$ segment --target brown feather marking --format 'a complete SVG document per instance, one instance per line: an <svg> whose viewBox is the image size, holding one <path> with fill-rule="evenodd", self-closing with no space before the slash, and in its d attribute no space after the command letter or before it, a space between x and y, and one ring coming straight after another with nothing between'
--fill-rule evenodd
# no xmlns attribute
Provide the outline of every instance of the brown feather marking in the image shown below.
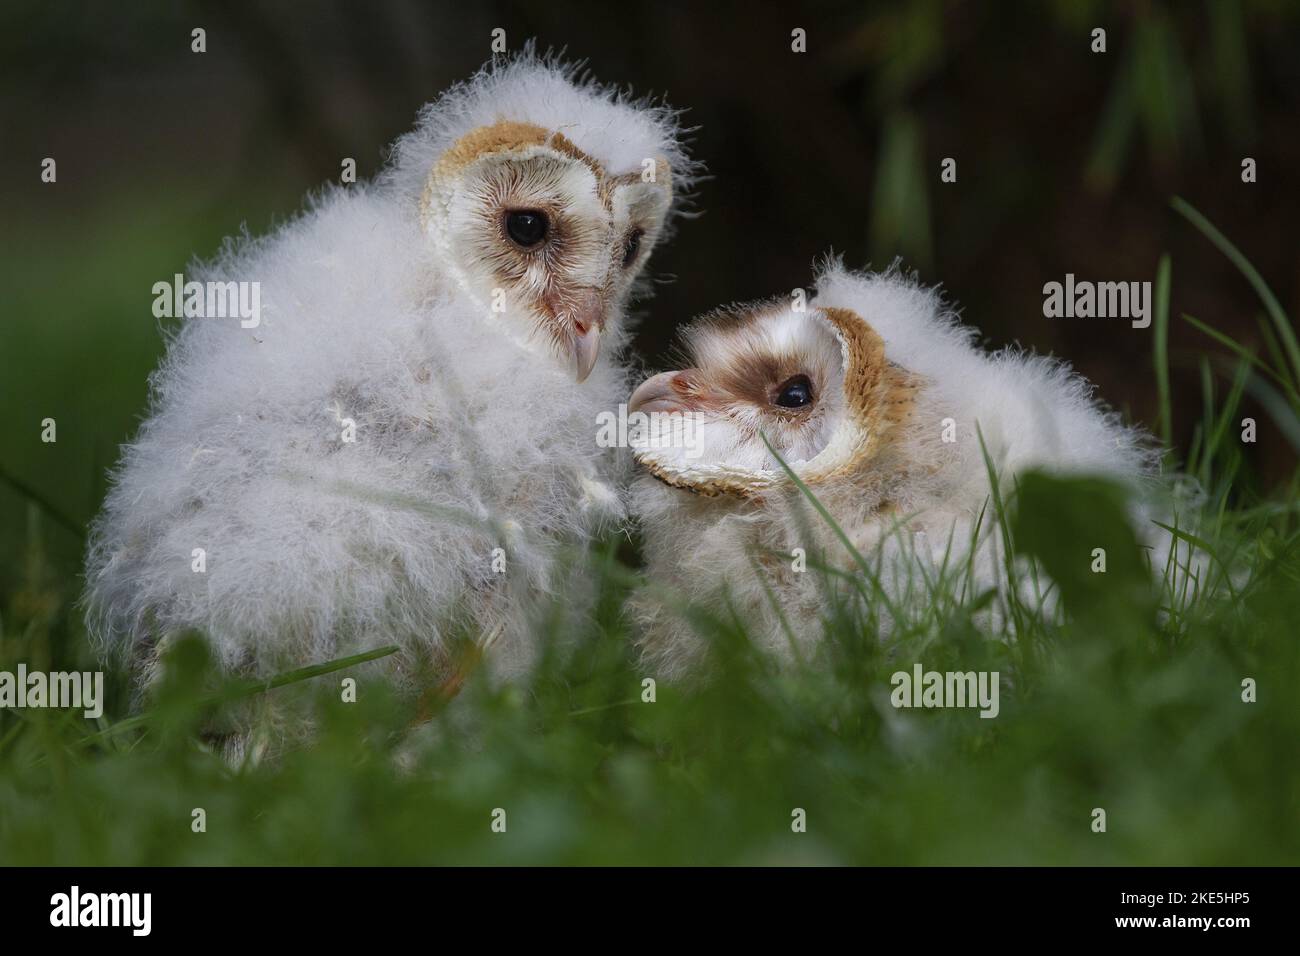
<svg viewBox="0 0 1300 956"><path fill-rule="evenodd" d="M430 172L419 202L421 221L427 222L435 184L482 157L496 153L521 149L530 146L547 146L588 166L600 182L606 178L606 171L601 163L580 149L562 133L547 130L534 124L503 120L491 125L476 128L465 134L444 151Z"/></svg>
<svg viewBox="0 0 1300 956"><path fill-rule="evenodd" d="M745 499L756 497L759 490L751 484L747 484L731 479L719 477L691 481L672 475L651 461L643 460L640 463L653 477L674 488L707 497L717 497L723 495Z"/></svg>
<svg viewBox="0 0 1300 956"><path fill-rule="evenodd" d="M905 422L911 413L916 393L922 384L919 378L886 358L883 338L860 316L847 308L823 308L822 313L842 335L848 351L844 388L847 405L861 427L861 439L852 453L826 470L805 477L810 484L848 475L870 462L896 435L898 426Z"/></svg>
<svg viewBox="0 0 1300 956"><path fill-rule="evenodd" d="M599 179L606 175L601 163L580 149L562 133L547 130L534 124L503 120L491 125L477 128L464 135L443 153L438 162L438 166L443 174L451 173L485 155L519 149L529 146L546 145L589 166Z"/></svg>
<svg viewBox="0 0 1300 956"><path fill-rule="evenodd" d="M598 189L599 198L608 210L612 211L613 192L621 186L640 184L642 181L640 172L631 172L615 176L609 176L602 173ZM655 157L655 180L654 184L665 190L671 200L672 192L671 168L663 157Z"/></svg>

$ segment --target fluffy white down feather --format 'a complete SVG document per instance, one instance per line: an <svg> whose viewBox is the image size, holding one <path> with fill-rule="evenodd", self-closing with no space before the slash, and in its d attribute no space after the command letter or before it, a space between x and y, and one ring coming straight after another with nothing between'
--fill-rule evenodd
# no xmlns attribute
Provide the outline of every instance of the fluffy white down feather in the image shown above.
<svg viewBox="0 0 1300 956"><path fill-rule="evenodd" d="M566 584L567 557L622 511L620 464L594 441L597 411L616 408L628 391L619 329L607 329L606 353L583 385L561 363L500 335L467 303L422 236L417 204L430 168L446 148L469 130L505 119L557 129L613 172L640 170L644 156L667 156L679 198L695 170L682 151L675 112L579 78L575 69L529 53L490 65L425 108L416 129L397 141L389 167L372 183L324 190L303 214L264 238L231 240L212 261L193 267L186 279L261 282L261 325L247 330L236 319L190 318L169 339L165 358L151 380L152 408L134 440L126 445L88 551L85 601L90 631L105 647L131 656L148 680L161 644L183 631L201 631L225 668L259 674L391 643L402 645L400 673L442 653L451 634L497 637L489 658L499 673L516 673L530 661L530 608ZM492 571L494 548L506 549L506 574ZM356 442L339 440L347 418L356 422ZM206 551L206 572L192 571L193 551ZM570 595L565 606L581 615L581 601Z"/></svg>
<svg viewBox="0 0 1300 956"><path fill-rule="evenodd" d="M916 562L924 562L931 576L952 538L951 563L963 561L976 520L989 498L990 486L976 431L977 421L1002 483L1031 468L1110 477L1149 493L1159 457L1154 441L1097 402L1092 386L1062 362L1012 349L990 353L977 346L977 329L961 324L937 292L894 270L876 274L853 272L833 260L821 271L809 309L836 307L855 311L883 338L886 358L925 380L900 440L874 463L865 479L826 482L812 489L863 555L882 562L882 584L900 606L927 598ZM716 610L732 607L759 644L778 656L790 656L790 638L771 603L774 597L798 642L812 649L820 639L825 600L816 574L794 572L790 555L798 546L852 572L849 555L827 524L791 488L750 499L692 494L643 473L633 484L632 505L643 529L649 586L632 601L647 667L664 678L681 678L698 670L705 648L702 637L679 611L686 601ZM976 582L986 586L997 580L1001 545L988 516L974 562ZM1162 568L1166 549L1143 514L1133 515L1154 550L1153 563ZM956 424L956 442L943 442L943 421L950 417ZM911 516L899 533L889 533L903 516Z"/></svg>

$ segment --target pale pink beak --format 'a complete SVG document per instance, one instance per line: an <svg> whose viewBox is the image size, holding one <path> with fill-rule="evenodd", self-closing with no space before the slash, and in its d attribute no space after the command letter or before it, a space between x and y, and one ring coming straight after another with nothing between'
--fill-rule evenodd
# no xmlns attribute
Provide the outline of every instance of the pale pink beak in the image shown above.
<svg viewBox="0 0 1300 956"><path fill-rule="evenodd" d="M588 377L595 365L599 355L600 335L606 320L604 298L598 289L581 289L567 312L572 323L571 344L576 381L581 383Z"/></svg>
<svg viewBox="0 0 1300 956"><path fill-rule="evenodd" d="M687 369L679 371L661 373L653 376L644 382L634 391L627 404L628 413L639 411L647 413L660 412L679 412L687 410L689 405L689 394L694 389L688 375L695 369Z"/></svg>

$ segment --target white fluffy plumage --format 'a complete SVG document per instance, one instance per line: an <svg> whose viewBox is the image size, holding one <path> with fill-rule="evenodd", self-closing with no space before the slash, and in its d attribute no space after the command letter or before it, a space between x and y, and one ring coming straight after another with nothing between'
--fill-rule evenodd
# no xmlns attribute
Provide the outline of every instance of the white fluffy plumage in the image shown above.
<svg viewBox="0 0 1300 956"><path fill-rule="evenodd" d="M453 636L493 640L489 661L502 673L516 673L530 662L532 609L563 585L570 556L624 509L614 453L595 444L597 412L615 407L627 391L622 314L650 249L666 232L696 171L682 145L676 112L631 98L532 51L490 65L425 108L374 183L325 189L300 216L263 238L230 240L213 261L192 268L189 280L260 282L261 322L255 329L230 318L187 317L151 380L151 413L123 453L88 552L85 601L91 634L132 657L147 681L167 640L185 631L200 631L225 669L256 674L397 642L400 674L445 664ZM550 226L545 242L525 249L502 216L521 207Z"/></svg>
<svg viewBox="0 0 1300 956"><path fill-rule="evenodd" d="M976 345L977 329L961 324L937 293L894 269L878 274L852 272L833 260L821 272L805 312L779 300L729 308L697 323L684 334L693 368L657 375L637 389L628 407L650 414L652 424L636 457L647 471L633 484L632 505L643 527L650 588L633 600L652 672L674 679L696 671L705 647L679 610L682 599L721 611L726 599L760 643L779 656L790 653L789 637L772 603L773 595L800 642L816 643L826 602L816 574L795 571L791 555L796 547L853 572L850 556L828 525L806 507L761 434L814 492L863 555L881 560L882 582L897 600L924 599L916 562L932 573L951 543L950 566L961 566L991 488L976 429L977 423L1002 482L1030 468L1110 477L1133 486L1148 486L1159 462L1155 443L1097 402L1091 386L1062 362L1012 349L990 354ZM999 543L987 516L973 562L978 580L995 580ZM694 433L677 424L668 441L672 413L694 416ZM676 609L659 596L675 594ZM668 413L655 425L653 412Z"/></svg>

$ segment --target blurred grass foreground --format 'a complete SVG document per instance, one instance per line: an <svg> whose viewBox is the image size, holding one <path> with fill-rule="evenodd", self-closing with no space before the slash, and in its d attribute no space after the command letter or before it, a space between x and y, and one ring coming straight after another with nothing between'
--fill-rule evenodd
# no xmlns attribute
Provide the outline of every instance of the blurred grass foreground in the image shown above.
<svg viewBox="0 0 1300 956"><path fill-rule="evenodd" d="M126 675L109 672L108 710L94 722L74 710L0 710L0 864L505 864L1293 864L1300 860L1300 711L1294 700L1300 681L1300 538L1295 477L1271 495L1249 498L1240 491L1239 405L1247 391L1265 401L1278 434L1300 436L1291 322L1235 247L1187 206L1179 210L1255 283L1279 348L1263 356L1239 347L1235 366L1203 369L1204 414L1178 470L1196 479L1201 495L1173 533L1208 556L1204 564L1150 576L1139 561L1113 560L1103 589L1071 549L1075 529L1111 529L1119 553L1135 548L1120 491L1097 482L1028 475L990 508L990 530L1056 583L1064 612L996 627L982 611L996 595L938 601L882 635L869 600L847 604L808 626L825 629L824 651L816 661L779 667L752 649L743 622L719 608L684 608L714 645L719 663L714 679L690 689L659 684L650 694L636 665L620 606L639 578L611 539L591 561L600 596L595 626L578 635L537 632L550 649L531 681L499 687L473 675L459 695L423 724L357 661L342 661L261 687L219 687L201 641L178 642L166 681L140 714L132 715ZM50 541L73 534L50 495L9 478L7 492L27 499L19 577L4 596L0 669L95 669L74 604L76 574L50 558ZM233 699L310 709L320 730L314 745L234 767L207 746L200 731ZM1001 696L997 719L981 719L976 709L896 709L890 703L891 675L920 662L927 671L999 671ZM1157 276L1156 377L1164 384L1172 265L1165 259ZM357 678L356 703L343 702L341 679ZM1168 433L1171 402L1163 384L1161 431ZM1209 336L1222 334L1191 315L1185 319Z"/></svg>

